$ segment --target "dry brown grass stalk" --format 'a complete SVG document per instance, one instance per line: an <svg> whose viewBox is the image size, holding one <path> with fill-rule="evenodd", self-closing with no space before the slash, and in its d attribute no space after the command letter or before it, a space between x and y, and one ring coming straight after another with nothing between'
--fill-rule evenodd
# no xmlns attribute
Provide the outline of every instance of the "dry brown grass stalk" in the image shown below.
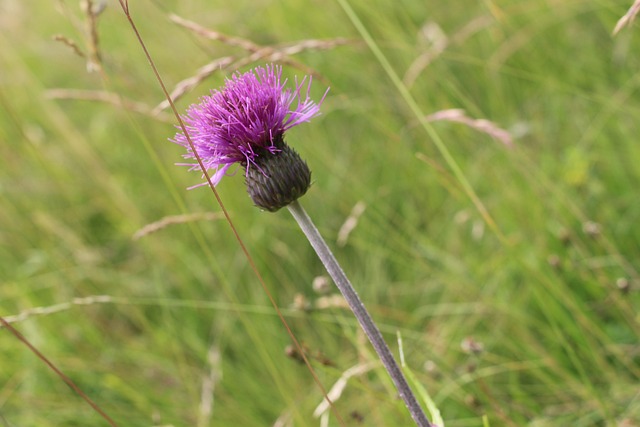
<svg viewBox="0 0 640 427"><path fill-rule="evenodd" d="M96 295L82 298L75 298L70 301L65 302L48 306L36 307L30 308L22 311L18 314L4 317L4 320L8 323L15 323L23 321L35 316L42 316L49 315L68 310L74 306L100 304L110 303L113 302L111 297L107 295Z"/></svg>
<svg viewBox="0 0 640 427"><path fill-rule="evenodd" d="M464 124L478 131L486 134L497 140L507 147L513 146L513 139L510 133L506 130L501 128L494 123L485 119L473 119L467 116L465 111L461 109L449 109L447 110L442 110L428 116L427 115L427 120L432 121L449 121Z"/></svg>
<svg viewBox="0 0 640 427"><path fill-rule="evenodd" d="M196 221L211 221L224 219L224 215L220 212L206 212L202 213L198 213L170 216L165 217L158 221L146 225L134 233L133 240L137 240L145 236L156 232L171 225L180 224Z"/></svg>
<svg viewBox="0 0 640 427"><path fill-rule="evenodd" d="M640 0L635 0L634 2L625 15L622 16L618 21L613 31L613 35L616 35L621 29L630 24L634 21L636 16L640 13Z"/></svg>
<svg viewBox="0 0 640 427"><path fill-rule="evenodd" d="M260 50L262 46L258 45L250 40L238 37L226 35L220 32L208 29L193 21L191 21L174 14L170 14L169 19L173 22L207 39L219 41L230 46L236 46L248 51L253 52Z"/></svg>
<svg viewBox="0 0 640 427"><path fill-rule="evenodd" d="M290 57L307 50L326 50L349 43L348 39L340 38L325 40L309 39L287 44L272 46L264 46L247 39L228 35L206 28L194 22L173 14L169 15L171 21L205 38L243 49L248 55L236 55L219 58L199 68L195 74L177 83L169 95L174 102L188 93L203 81L218 71L233 72L256 61L276 62L296 68L305 74L311 75L323 81L323 77L314 70ZM170 107L168 100L164 100L153 109L154 114Z"/></svg>
<svg viewBox="0 0 640 427"><path fill-rule="evenodd" d="M72 49L73 53L82 58L86 58L84 53L76 43L72 40L63 35L58 34L53 36L53 40L60 42L65 45Z"/></svg>
<svg viewBox="0 0 640 427"><path fill-rule="evenodd" d="M99 37L97 27L97 19L100 14L106 7L106 0L98 0L97 3L92 0L80 0L80 7L85 17L84 21L81 23L76 19L74 19L67 6L63 1L58 1L59 8L72 20L75 26L79 29L78 32L86 34L84 43L86 51L80 48L79 45L68 37L63 35L54 35L53 39L62 43L71 48L75 54L86 60L86 67L88 72L97 72L102 71L102 56L99 46Z"/></svg>
<svg viewBox="0 0 640 427"><path fill-rule="evenodd" d="M354 366L344 371L339 379L333 385L328 393L328 395L332 402L336 402L341 396L347 385L349 378L360 376L379 366L379 362L366 362ZM315 409L313 415L317 419L329 410L329 406L326 400L323 400Z"/></svg>
<svg viewBox="0 0 640 427"><path fill-rule="evenodd" d="M364 212L366 208L366 204L362 201L358 201L352 209L350 214L341 227L338 233L337 242L338 246L343 247L347 244L348 238L351 233L356 227L358 223L360 217Z"/></svg>
<svg viewBox="0 0 640 427"><path fill-rule="evenodd" d="M118 94L99 90L92 90L70 89L58 88L45 91L45 96L49 99L71 99L76 100L101 102L111 104L124 109L148 116L166 123L175 123L174 116L161 112L157 112L151 109L151 107L145 104L127 99Z"/></svg>
<svg viewBox="0 0 640 427"><path fill-rule="evenodd" d="M47 366L63 381L101 416L107 423L113 427L118 427L115 421L105 412L81 389L66 375L48 358L40 351L19 331L13 327L10 323L0 316L0 324L7 329L33 353L37 357Z"/></svg>
<svg viewBox="0 0 640 427"><path fill-rule="evenodd" d="M213 344L208 348L207 361L210 369L209 370L208 375L204 376L202 381L200 401L198 416L197 426L202 427L211 425L211 419L213 414L213 410L215 395L215 388L222 378L223 374L222 367L222 358L220 350L217 345Z"/></svg>
<svg viewBox="0 0 640 427"><path fill-rule="evenodd" d="M88 52L87 59L87 72L101 71L102 67L102 60L99 45L99 38L97 28L97 15L104 9L103 2L95 5L92 0L82 0L79 5L86 16L85 25L85 31L87 35L87 48Z"/></svg>
<svg viewBox="0 0 640 427"><path fill-rule="evenodd" d="M449 38L436 23L429 22L422 26L421 31L421 38L428 43L426 50L417 57L408 68L403 78L403 83L408 87L412 86L423 71L450 46L463 43L468 38L491 24L495 20L490 16L481 16L472 20L457 31Z"/></svg>
<svg viewBox="0 0 640 427"><path fill-rule="evenodd" d="M198 69L195 75L189 77L177 83L170 94L172 100L175 102L189 92L203 81L216 72L226 68L233 63L235 58L230 56L220 58L205 65ZM170 105L168 100L164 100L152 109L153 114L158 114L169 107Z"/></svg>

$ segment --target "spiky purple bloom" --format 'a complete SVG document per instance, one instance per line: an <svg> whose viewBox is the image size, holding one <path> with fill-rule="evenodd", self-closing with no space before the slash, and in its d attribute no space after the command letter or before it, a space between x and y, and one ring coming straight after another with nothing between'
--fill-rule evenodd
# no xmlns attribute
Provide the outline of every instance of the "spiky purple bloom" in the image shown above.
<svg viewBox="0 0 640 427"><path fill-rule="evenodd" d="M308 121L320 113L319 105L310 99L309 93L312 78L305 76L299 84L296 80L294 89L285 88L287 80L281 80L282 68L273 64L258 68L243 74L235 73L221 90L212 90L211 95L202 97L199 103L191 105L183 118L189 135L206 169L215 171L211 177L213 184L217 185L228 170L236 162L245 167L247 180L251 177L253 168L262 174L265 180L271 176L265 165L266 160L290 149L284 144L284 133L296 125ZM178 132L172 141L184 146L189 152L183 156L189 160L195 157L184 133ZM200 170L199 164L195 163L180 164L190 166L190 170Z"/></svg>

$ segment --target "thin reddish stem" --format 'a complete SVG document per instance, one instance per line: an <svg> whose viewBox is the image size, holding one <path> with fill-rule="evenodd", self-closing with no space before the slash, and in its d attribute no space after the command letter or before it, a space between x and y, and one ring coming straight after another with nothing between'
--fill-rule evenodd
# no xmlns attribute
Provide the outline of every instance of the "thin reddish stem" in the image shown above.
<svg viewBox="0 0 640 427"><path fill-rule="evenodd" d="M17 338L28 347L30 351L40 359L59 377L96 411L104 419L113 427L117 427L115 421L111 418L86 394L67 376L58 368L32 344L23 335L1 316L0 317L0 323L6 328Z"/></svg>
<svg viewBox="0 0 640 427"><path fill-rule="evenodd" d="M218 193L204 164L195 147L171 97L139 32L130 14L127 0L119 0L120 5L128 20L160 86L177 120L182 131L185 136L194 155L223 213L251 268L254 272L287 332L303 359L314 380L320 389L324 397L329 403L334 414L341 426L345 426L345 423L332 402L328 396L327 392L309 361L301 345L295 336L274 299L248 250L240 236Z"/></svg>

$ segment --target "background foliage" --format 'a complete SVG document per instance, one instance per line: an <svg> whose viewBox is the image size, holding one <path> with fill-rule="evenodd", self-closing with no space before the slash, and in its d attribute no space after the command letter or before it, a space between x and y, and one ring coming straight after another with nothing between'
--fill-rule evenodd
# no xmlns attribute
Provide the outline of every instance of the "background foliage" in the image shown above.
<svg viewBox="0 0 640 427"><path fill-rule="evenodd" d="M315 99L331 86L321 117L288 133L288 139L313 169L314 185L303 201L394 348L399 330L407 363L438 405L448 426L480 426L484 415L491 425L571 426L640 425L638 291L640 149L636 143L640 118L637 25L612 38L611 29L630 5L622 1L362 1L238 0L233 2L140 0L131 3L131 12L169 88L218 57L248 55L241 47L207 39L168 20L171 12L210 29L262 45L296 44L301 40L346 39L347 43L327 49L309 49L290 57L307 68L284 65L289 77L313 70ZM117 2L109 1L97 24L103 71L87 73L86 61L52 36L60 34L88 52L87 17L75 1L0 1L0 312L122 426L319 425L311 413L323 397L307 369L284 352L290 342L225 220L213 219L174 224L134 241L134 232L167 216L220 211L207 189L184 191L200 177L175 166L183 149L166 141L175 131L171 115L151 117L105 102L53 97L55 88L97 90L119 95L152 108L164 98ZM348 312L313 291L311 284L324 270L286 211L270 214L252 208L239 173L222 181L217 190L298 339L306 345L322 383L328 388L350 367L373 360L373 355ZM106 423L7 330L0 330L0 424L8 426L98 426ZM407 425L411 424L384 371L379 367L352 379L335 405L348 425ZM424 115L461 107L470 118L487 119L510 132L514 145L508 148L486 133L458 123L438 121L425 129L401 92L404 87ZM492 228L474 204L434 143L435 134L444 144L495 223ZM180 109L222 83L231 70L215 73L177 102ZM338 232L358 202L366 207L345 244L337 245ZM381 50L405 85L397 87L371 48ZM347 3L372 37L370 46L341 5Z"/></svg>

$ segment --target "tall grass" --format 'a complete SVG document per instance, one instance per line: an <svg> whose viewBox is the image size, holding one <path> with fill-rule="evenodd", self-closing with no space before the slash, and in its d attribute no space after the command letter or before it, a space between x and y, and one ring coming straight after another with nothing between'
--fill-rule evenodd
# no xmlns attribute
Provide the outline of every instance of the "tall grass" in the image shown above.
<svg viewBox="0 0 640 427"><path fill-rule="evenodd" d="M291 131L287 141L309 162L315 182L303 202L324 235L333 240L358 201L366 207L344 245L334 244L337 256L391 344L400 330L407 365L438 406L448 426L504 425L558 426L633 425L640 423L638 343L638 187L640 154L636 139L640 119L637 27L624 28L614 39L610 33L629 5L624 2L531 1L527 2L347 2L372 38L369 45L338 2L265 1L189 2L132 1L131 11L168 86L175 85L215 58L243 53L239 48L202 38L166 19L172 12L212 29L265 45L341 37L350 40L346 45L298 54L293 58L319 74L313 85L318 94L331 85L320 119ZM133 241L134 232L167 216L220 210L207 189L184 191L200 177L176 166L183 149L166 141L175 131L171 119L159 120L102 102L50 98L53 88L104 90L152 107L163 98L120 10L111 2L98 21L104 73L87 73L85 61L51 36L61 33L85 50L84 16L75 2L3 2L0 6L0 181L0 315L27 313L13 324L121 425L256 425L320 425L311 415L323 398L307 369L285 353L289 340L224 220L177 223ZM240 174L222 181L219 193L298 339L304 343L323 384L329 388L347 369L376 359L347 311L312 290L312 280L324 272L287 213L265 214L250 206ZM0 331L0 421L9 426L97 426L105 423L5 329ZM378 367L351 379L335 406L349 425L411 425L382 368ZM438 121L430 124L496 225L493 229L471 198L372 49L379 49L423 114L461 107L470 118L487 119L512 132L514 146L510 150L486 134L461 124ZM180 109L223 82L224 73L215 73L178 102ZM447 44L413 78L407 71L444 36ZM290 77L305 72L285 66ZM316 309L299 310L301 300Z"/></svg>

